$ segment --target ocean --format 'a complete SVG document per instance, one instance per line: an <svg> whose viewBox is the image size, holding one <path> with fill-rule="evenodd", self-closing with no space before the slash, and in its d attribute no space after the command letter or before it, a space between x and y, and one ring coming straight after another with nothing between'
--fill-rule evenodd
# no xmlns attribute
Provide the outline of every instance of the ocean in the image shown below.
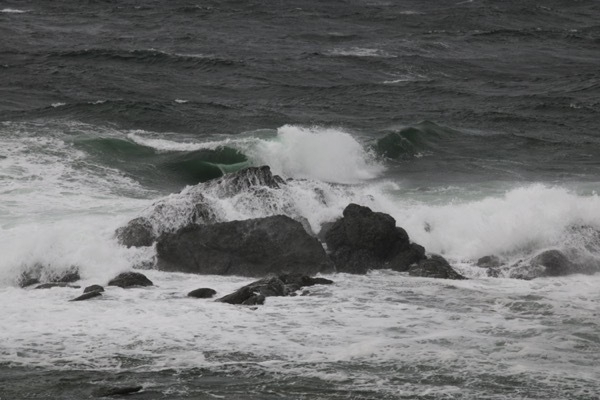
<svg viewBox="0 0 600 400"><path fill-rule="evenodd" d="M2 0L0 12L0 399L86 399L105 386L142 385L136 399L596 399L600 390L600 274L515 279L511 267L546 250L557 250L600 271L600 2L592 0L505 1L473 0L464 1L306 0L295 2L152 0L88 1ZM192 187L250 166L264 166L288 181L284 189L259 198L252 193L224 196L205 192L219 221L230 221L284 214L303 221L315 234L353 202L390 215L430 254L442 254L468 281L420 278L389 270L375 270L364 275L328 274L334 285L312 287L308 296L269 297L263 306L249 307L188 298L186 293L199 287L212 287L222 296L254 280L248 277L199 275L158 271L151 266L156 249L119 246L114 231L160 202L177 210ZM70 303L82 290L63 287L41 290L18 287L21 274L39 264L51 271L78 266L83 286L106 282L119 273L143 264L154 288L108 289L101 299ZM496 255L504 267L496 277L476 265L479 257ZM162 220L165 225L177 223L177 213Z"/></svg>

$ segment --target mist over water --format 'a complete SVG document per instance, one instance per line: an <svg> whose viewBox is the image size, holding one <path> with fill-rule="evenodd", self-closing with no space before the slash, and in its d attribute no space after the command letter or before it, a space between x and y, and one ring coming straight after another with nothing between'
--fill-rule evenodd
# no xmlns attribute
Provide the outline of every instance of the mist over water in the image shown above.
<svg viewBox="0 0 600 400"><path fill-rule="evenodd" d="M509 2L303 2L293 7L285 3L173 1L68 4L43 1L8 1L0 7L0 252L0 398L88 399L99 385L142 383L141 399L243 398L402 399L594 399L598 392L600 274L524 279L511 278L511 268L545 250L558 249L574 261L597 269L600 265L599 112L598 4L594 1L533 3ZM270 297L261 308L242 307L188 298L184 294L199 287L212 287L222 296L250 282L249 278L168 273L151 269L156 249L119 246L113 233L134 217L146 216L160 234L190 222L190 207L200 194L218 222L285 214L300 221L313 234L339 217L350 202L390 214L430 254L442 254L468 281L417 278L389 270L372 271L366 275L331 274L334 285L314 287L307 296ZM18 287L23 273L42 266L46 274L79 268L82 286L106 282L117 274L142 265L155 287L126 290L110 286L100 300L69 304L81 291L69 288L38 290ZM229 192L217 180L246 167L265 165L285 180L281 187ZM495 254L505 268L494 278L476 264L479 257Z"/></svg>

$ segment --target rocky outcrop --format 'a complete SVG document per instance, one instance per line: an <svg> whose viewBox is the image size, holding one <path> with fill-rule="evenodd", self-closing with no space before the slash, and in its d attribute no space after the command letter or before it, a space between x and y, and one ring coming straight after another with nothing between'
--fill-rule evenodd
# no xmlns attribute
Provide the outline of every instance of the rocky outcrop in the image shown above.
<svg viewBox="0 0 600 400"><path fill-rule="evenodd" d="M231 304L252 305L263 304L266 297L275 296L289 296L293 294L302 287L320 284L331 284L334 282L324 278L315 278L300 274L285 274L277 276L271 276L251 283L230 294L215 300L217 301Z"/></svg>
<svg viewBox="0 0 600 400"><path fill-rule="evenodd" d="M300 223L286 216L277 215L270 217L205 225L189 225L173 233L161 236L157 243L157 265L160 270L204 274L254 276L258 277L270 274L299 273L306 275L313 275L320 272L331 272L333 268L317 238L308 235Z"/></svg>
<svg viewBox="0 0 600 400"><path fill-rule="evenodd" d="M208 288L199 288L188 293L187 295L188 297L201 298L211 298L217 293L214 289Z"/></svg>
<svg viewBox="0 0 600 400"><path fill-rule="evenodd" d="M350 203L343 212L343 217L334 223L325 234L325 240L332 259L338 272L346 272L360 274L365 273L371 269L392 268L398 271L406 271L414 264L425 258L424 249L419 245L411 244L407 232L403 229L396 226L396 221L390 215L378 212L373 212L370 208Z"/></svg>
<svg viewBox="0 0 600 400"><path fill-rule="evenodd" d="M487 255L489 256L485 256L478 259L476 265L481 268L497 268L501 266L501 263L500 258L494 255Z"/></svg>
<svg viewBox="0 0 600 400"><path fill-rule="evenodd" d="M243 192L256 199L264 199L265 210L277 202L273 198L272 189L279 189L287 184L281 177L272 174L268 166L246 168L203 183L188 187L178 194L170 196L155 203L152 208L146 211L145 215L132 220L124 226L116 230L115 235L119 243L128 247L151 246L162 233L170 233L182 227L195 224L200 225L222 222L215 212L214 198L229 198L238 195ZM213 200L208 199L205 193L209 193Z"/></svg>
<svg viewBox="0 0 600 400"><path fill-rule="evenodd" d="M122 288L126 288L138 286L153 286L153 283L144 275L140 273L134 272L126 272L120 274L108 282L108 286L117 286Z"/></svg>
<svg viewBox="0 0 600 400"><path fill-rule="evenodd" d="M462 280L467 278L456 272L450 265L446 259L438 255L433 255L426 259L419 261L418 264L410 268L408 272L410 276L447 279Z"/></svg>

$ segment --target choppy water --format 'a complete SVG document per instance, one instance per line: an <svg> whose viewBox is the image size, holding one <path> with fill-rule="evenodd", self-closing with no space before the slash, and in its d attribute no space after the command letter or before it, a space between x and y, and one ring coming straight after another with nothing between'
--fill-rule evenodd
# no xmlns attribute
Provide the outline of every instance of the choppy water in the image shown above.
<svg viewBox="0 0 600 400"><path fill-rule="evenodd" d="M287 3L158 1L85 2L7 1L0 5L0 333L0 398L88 398L97 386L116 382L144 384L140 398L248 398L595 399L600 390L598 349L599 275L522 280L486 277L473 263L481 256L497 254L507 265L553 247L596 264L599 258L600 82L600 5L592 0L573 2L413 2L351 1ZM208 189L205 194L221 221L283 213L306 219L313 230L337 217L350 201L392 214L413 240L442 255L471 280L458 282L415 278L384 270L363 276L333 275L335 286L314 288L306 297L270 298L260 309L244 308L184 298L187 291L204 285L224 294L248 282L246 278L184 275L147 271L157 287L127 291L112 287L101 300L68 304L80 291L60 287L44 291L17 288L16 281L21 271L39 263L58 269L78 264L84 283L100 283L152 256L152 250L125 249L115 242L113 231L160 200L179 210L194 185L247 166L267 164L290 182L266 201L245 193L230 198ZM177 224L179 213L163 222Z"/></svg>

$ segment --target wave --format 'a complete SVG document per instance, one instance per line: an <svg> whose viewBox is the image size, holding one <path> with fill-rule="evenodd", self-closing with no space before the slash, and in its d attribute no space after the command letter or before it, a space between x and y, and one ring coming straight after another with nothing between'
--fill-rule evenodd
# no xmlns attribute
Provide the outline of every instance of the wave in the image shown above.
<svg viewBox="0 0 600 400"><path fill-rule="evenodd" d="M187 68L199 68L226 67L242 65L242 61L201 54L192 54L172 53L154 49L135 49L131 50L100 48L86 49L48 53L50 57L69 58L80 58L94 60L100 59L105 60L143 63L148 65L157 63L177 65Z"/></svg>
<svg viewBox="0 0 600 400"><path fill-rule="evenodd" d="M376 178L384 171L385 167L377 161L375 155L354 137L348 133L338 129L317 127L309 128L290 125L286 125L274 131L249 132L245 134L220 140L197 143L184 143L146 137L140 131L128 136L137 143L149 146L160 151L176 150L193 151L223 147L234 148L248 159L250 165L269 165L275 173L288 177L314 179L327 182L350 184Z"/></svg>
<svg viewBox="0 0 600 400"><path fill-rule="evenodd" d="M15 9L9 8L5 8L0 10L0 13L13 13L17 14L26 13L29 11L25 10Z"/></svg>

